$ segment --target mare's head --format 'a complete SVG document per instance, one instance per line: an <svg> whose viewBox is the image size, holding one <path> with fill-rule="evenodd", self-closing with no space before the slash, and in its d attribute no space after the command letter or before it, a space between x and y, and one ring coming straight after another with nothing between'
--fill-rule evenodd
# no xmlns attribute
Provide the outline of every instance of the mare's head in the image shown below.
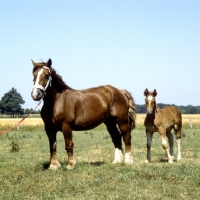
<svg viewBox="0 0 200 200"><path fill-rule="evenodd" d="M44 97L45 93L46 90L51 83L51 75L52 67L51 69L52 62L50 58L46 63L42 62L38 63L35 63L32 59L33 67L33 77L34 75L33 84L33 89L31 95L33 99L33 100L38 101L42 99Z"/></svg>
<svg viewBox="0 0 200 200"><path fill-rule="evenodd" d="M145 99L147 114L152 114L153 112L156 108L156 101L155 96L156 98L157 92L155 88L153 92L149 92L147 88L144 92L144 96L146 97Z"/></svg>

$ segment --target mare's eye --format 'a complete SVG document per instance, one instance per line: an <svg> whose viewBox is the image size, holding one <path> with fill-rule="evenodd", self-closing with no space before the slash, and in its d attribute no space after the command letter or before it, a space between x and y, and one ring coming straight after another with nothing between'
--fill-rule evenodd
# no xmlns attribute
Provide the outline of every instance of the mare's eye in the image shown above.
<svg viewBox="0 0 200 200"><path fill-rule="evenodd" d="M49 79L49 75L47 73L45 76L45 79L49 80L47 79Z"/></svg>

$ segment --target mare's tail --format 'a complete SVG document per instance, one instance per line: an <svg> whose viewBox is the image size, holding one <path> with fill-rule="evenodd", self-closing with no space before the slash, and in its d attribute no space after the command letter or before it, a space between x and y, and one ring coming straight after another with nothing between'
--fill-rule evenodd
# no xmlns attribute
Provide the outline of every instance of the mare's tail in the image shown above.
<svg viewBox="0 0 200 200"><path fill-rule="evenodd" d="M124 90L121 90L125 95L127 98L129 102L128 118L128 123L129 129L130 131L135 128L135 122L136 116L135 109L136 109L134 100L132 96L131 95L127 90L123 89Z"/></svg>

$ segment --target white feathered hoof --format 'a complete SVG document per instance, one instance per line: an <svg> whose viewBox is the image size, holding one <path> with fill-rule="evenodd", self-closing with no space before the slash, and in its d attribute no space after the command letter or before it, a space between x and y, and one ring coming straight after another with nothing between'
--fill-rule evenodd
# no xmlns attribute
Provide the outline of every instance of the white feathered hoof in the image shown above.
<svg viewBox="0 0 200 200"><path fill-rule="evenodd" d="M177 158L177 162L180 162L181 160L181 156L179 157L179 155Z"/></svg>
<svg viewBox="0 0 200 200"><path fill-rule="evenodd" d="M52 163L50 164L48 169L51 170L56 170L60 168L61 166L61 164L57 161L54 163Z"/></svg>
<svg viewBox="0 0 200 200"><path fill-rule="evenodd" d="M174 156L170 156L168 159L168 163L172 164L174 159Z"/></svg>
<svg viewBox="0 0 200 200"><path fill-rule="evenodd" d="M127 153L125 153L125 164L132 164L133 162L133 155L132 157L131 152Z"/></svg>
<svg viewBox="0 0 200 200"><path fill-rule="evenodd" d="M68 163L66 167L68 170L74 169L76 165L76 161L74 159L69 161L68 162Z"/></svg>
<svg viewBox="0 0 200 200"><path fill-rule="evenodd" d="M149 164L149 161L147 160L143 161L147 164Z"/></svg>
<svg viewBox="0 0 200 200"><path fill-rule="evenodd" d="M114 161L111 163L123 163L124 162L124 158L123 151L117 148L115 150Z"/></svg>

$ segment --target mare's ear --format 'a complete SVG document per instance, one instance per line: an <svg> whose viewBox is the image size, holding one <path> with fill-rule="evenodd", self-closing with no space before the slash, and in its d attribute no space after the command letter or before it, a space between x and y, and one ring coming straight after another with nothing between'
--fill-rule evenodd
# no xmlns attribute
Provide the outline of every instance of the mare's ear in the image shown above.
<svg viewBox="0 0 200 200"><path fill-rule="evenodd" d="M52 62L52 60L50 58L47 62L47 67L51 68Z"/></svg>
<svg viewBox="0 0 200 200"><path fill-rule="evenodd" d="M153 92L154 97L158 96L157 95L157 92L155 88Z"/></svg>
<svg viewBox="0 0 200 200"><path fill-rule="evenodd" d="M31 59L33 66L36 66L36 63Z"/></svg>
<svg viewBox="0 0 200 200"><path fill-rule="evenodd" d="M146 88L144 92L144 96L147 96L149 93L148 89Z"/></svg>

